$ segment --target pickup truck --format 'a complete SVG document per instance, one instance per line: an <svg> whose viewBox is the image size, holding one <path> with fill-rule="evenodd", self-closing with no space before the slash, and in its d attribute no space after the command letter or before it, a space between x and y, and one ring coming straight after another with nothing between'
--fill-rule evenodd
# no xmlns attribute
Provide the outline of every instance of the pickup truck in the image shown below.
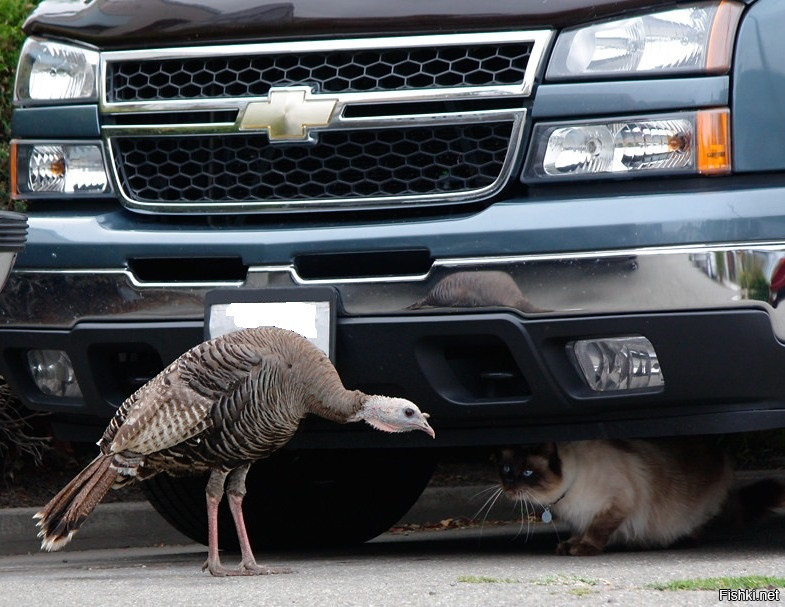
<svg viewBox="0 0 785 607"><path fill-rule="evenodd" d="M26 22L14 93L12 161L13 196L27 205L30 237L0 298L0 372L30 409L50 412L56 432L65 440L95 441L119 403L183 351L209 336L238 327L278 323L298 327L331 355L347 387L409 398L431 414L437 440L307 422L286 451L253 467L246 506L257 511L250 534L259 541L312 544L367 540L397 520L421 492L443 450L554 440L733 433L785 427L785 197L785 4L779 0L554 0L550 2L451 0L256 0L43 0ZM202 484L164 477L147 486L148 496L161 513L189 536L205 541Z"/></svg>

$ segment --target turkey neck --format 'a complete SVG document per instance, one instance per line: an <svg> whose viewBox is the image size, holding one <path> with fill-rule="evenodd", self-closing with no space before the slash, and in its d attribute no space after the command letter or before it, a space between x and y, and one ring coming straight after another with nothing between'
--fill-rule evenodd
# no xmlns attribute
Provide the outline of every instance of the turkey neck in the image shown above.
<svg viewBox="0 0 785 607"><path fill-rule="evenodd" d="M298 384L304 395L304 412L316 415L338 423L344 423L361 408L365 394L359 391L346 390L335 368L327 356L315 348L303 348L306 342L297 340L292 346L292 342L283 343L278 353L284 364L287 381Z"/></svg>
<svg viewBox="0 0 785 607"><path fill-rule="evenodd" d="M362 406L362 400L365 395L361 391L346 390L333 370L334 381L314 382L307 386L306 412L316 415L338 423L346 423Z"/></svg>

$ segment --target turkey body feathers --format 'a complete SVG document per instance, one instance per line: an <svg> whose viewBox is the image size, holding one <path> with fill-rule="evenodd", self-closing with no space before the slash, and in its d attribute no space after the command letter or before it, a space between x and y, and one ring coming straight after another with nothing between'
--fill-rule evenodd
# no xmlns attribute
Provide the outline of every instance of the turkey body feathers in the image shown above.
<svg viewBox="0 0 785 607"><path fill-rule="evenodd" d="M51 550L64 546L112 485L121 485L131 480L148 478L160 472L189 473L219 469L230 470L268 455L283 445L294 435L302 418L310 412L343 423L360 409L362 393L345 390L336 371L326 356L308 341L295 333L278 329L264 328L244 330L205 342L186 352L121 405L98 443L101 454L37 514L43 548Z"/></svg>
<svg viewBox="0 0 785 607"><path fill-rule="evenodd" d="M280 390L298 384L334 382L342 389L340 380L328 359L308 342L294 333L267 329L253 329L227 335L201 344L188 351L132 396L121 406L99 444L103 452L150 454L178 445L205 431L214 423L222 419L221 413L227 408L220 403L234 403L235 409L260 404L256 402L243 401L241 397L248 395L248 381L255 376L260 387L279 386ZM306 402L292 394L288 399L275 399L266 404L272 407L305 409Z"/></svg>

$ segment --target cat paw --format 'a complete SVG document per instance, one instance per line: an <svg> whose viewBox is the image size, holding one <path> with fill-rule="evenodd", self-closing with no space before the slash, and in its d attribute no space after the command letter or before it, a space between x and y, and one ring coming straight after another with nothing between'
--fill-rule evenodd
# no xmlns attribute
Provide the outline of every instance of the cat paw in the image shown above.
<svg viewBox="0 0 785 607"><path fill-rule="evenodd" d="M559 543L556 548L556 555L561 556L567 556L571 553L569 551L571 544L569 541L565 541Z"/></svg>
<svg viewBox="0 0 785 607"><path fill-rule="evenodd" d="M566 541L560 543L557 547L556 554L562 556L594 556L599 554L603 551L594 545L580 541Z"/></svg>

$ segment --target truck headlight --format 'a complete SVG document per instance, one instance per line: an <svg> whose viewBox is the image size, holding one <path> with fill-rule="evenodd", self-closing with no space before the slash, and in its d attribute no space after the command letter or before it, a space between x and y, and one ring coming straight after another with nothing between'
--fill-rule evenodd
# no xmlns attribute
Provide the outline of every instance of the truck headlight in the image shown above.
<svg viewBox="0 0 785 607"><path fill-rule="evenodd" d="M564 31L557 39L547 72L547 79L554 80L601 77L682 73L688 72L705 73L724 73L729 70L734 36L743 7L742 3L726 0L698 3L630 18L620 19Z"/></svg>
<svg viewBox="0 0 785 607"><path fill-rule="evenodd" d="M109 189L102 148L99 144L47 142L33 143L12 141L11 158L11 178L14 195L25 198L49 194L74 194L78 195L101 194Z"/></svg>
<svg viewBox="0 0 785 607"><path fill-rule="evenodd" d="M22 106L26 105L68 101L97 101L97 68L99 57L98 52L76 46L30 38L24 42L19 61L14 96L14 103Z"/></svg>
<svg viewBox="0 0 785 607"><path fill-rule="evenodd" d="M524 172L524 181L597 178L632 175L638 173L672 174L685 173L716 174L728 173L731 168L729 114L727 108L641 117L629 117L561 123L542 123L535 126L532 138L533 145Z"/></svg>

